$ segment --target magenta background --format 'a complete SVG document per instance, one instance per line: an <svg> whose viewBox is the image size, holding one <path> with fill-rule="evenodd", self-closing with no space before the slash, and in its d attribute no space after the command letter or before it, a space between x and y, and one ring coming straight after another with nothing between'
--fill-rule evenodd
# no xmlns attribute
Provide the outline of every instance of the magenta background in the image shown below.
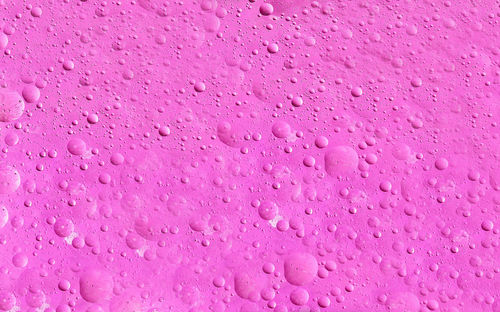
<svg viewBox="0 0 500 312"><path fill-rule="evenodd" d="M407 312L434 311L500 311L500 258L499 245L500 183L498 122L500 114L500 7L498 1L344 1L268 0L268 4L238 0L158 0L86 1L74 0L14 1L0 0L0 92L15 91L25 98L25 110L19 119L0 123L1 164L0 225L0 311L221 312L392 311ZM13 100L0 100L1 111L16 109ZM21 176L17 187L12 167Z"/></svg>

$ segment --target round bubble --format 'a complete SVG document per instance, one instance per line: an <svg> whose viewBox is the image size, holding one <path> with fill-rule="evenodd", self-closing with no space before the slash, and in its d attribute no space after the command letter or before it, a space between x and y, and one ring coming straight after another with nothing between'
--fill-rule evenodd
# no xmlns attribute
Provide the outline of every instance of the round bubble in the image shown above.
<svg viewBox="0 0 500 312"><path fill-rule="evenodd" d="M255 280L248 274L244 272L238 272L235 274L234 281L234 288L237 295L244 299L248 299L257 293L256 292L257 288Z"/></svg>
<svg viewBox="0 0 500 312"><path fill-rule="evenodd" d="M54 232L60 237L67 237L73 233L74 229L74 225L72 221L71 220L67 218L62 217L57 219L56 223L54 225Z"/></svg>
<svg viewBox="0 0 500 312"><path fill-rule="evenodd" d="M87 301L87 302L96 303L106 300L110 298L113 290L113 282L112 278L110 274L102 270L98 269L88 269L81 275L80 280L80 293L83 299Z"/></svg>
<svg viewBox="0 0 500 312"><path fill-rule="evenodd" d="M8 311L12 309L15 305L16 303L16 299L13 293L6 291L0 291L0 310L3 311Z"/></svg>
<svg viewBox="0 0 500 312"><path fill-rule="evenodd" d="M400 292L391 296L387 302L387 306L390 312L418 312L420 309L420 305L419 300L417 296L411 293L407 292Z"/></svg>
<svg viewBox="0 0 500 312"><path fill-rule="evenodd" d="M287 122L283 121L278 121L274 123L272 127L272 134L278 138L285 138L289 136L291 132L291 128L289 124Z"/></svg>
<svg viewBox="0 0 500 312"><path fill-rule="evenodd" d="M78 138L73 138L68 142L67 147L68 151L72 154L78 156L84 154L84 153L86 150L86 144L82 139Z"/></svg>
<svg viewBox="0 0 500 312"><path fill-rule="evenodd" d="M8 122L13 121L21 117L23 113L25 108L25 104L23 99L17 92L5 89L0 89L0 122Z"/></svg>
<svg viewBox="0 0 500 312"><path fill-rule="evenodd" d="M23 88L22 95L26 102L29 103L34 103L38 101L40 97L40 91L36 86L32 85L28 85Z"/></svg>
<svg viewBox="0 0 500 312"><path fill-rule="evenodd" d="M271 220L275 218L278 212L278 207L274 202L270 201L266 201L262 202L258 209L259 216L263 219L266 220Z"/></svg>
<svg viewBox="0 0 500 312"><path fill-rule="evenodd" d="M16 169L10 166L4 164L0 164L0 194L10 194L15 192L19 188L21 181L20 175Z"/></svg>
<svg viewBox="0 0 500 312"><path fill-rule="evenodd" d="M305 305L309 301L309 297L310 297L309 293L306 289L302 288L296 288L298 289L294 289L290 295L290 299L293 304L296 305L301 306Z"/></svg>
<svg viewBox="0 0 500 312"><path fill-rule="evenodd" d="M337 146L326 152L325 157L325 168L328 174L332 176L335 176L339 174L343 174L351 172L355 170L358 166L359 159L357 154L355 150L348 146Z"/></svg>
<svg viewBox="0 0 500 312"><path fill-rule="evenodd" d="M318 270L318 263L315 257L308 253L294 253L286 258L284 265L284 270L285 278L290 284L298 286L302 286L312 282L317 274Z"/></svg>

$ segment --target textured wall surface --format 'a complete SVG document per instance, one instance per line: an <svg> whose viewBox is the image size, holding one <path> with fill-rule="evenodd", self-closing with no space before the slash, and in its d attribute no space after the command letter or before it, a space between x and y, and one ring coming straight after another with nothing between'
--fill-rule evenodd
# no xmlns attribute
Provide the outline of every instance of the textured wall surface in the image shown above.
<svg viewBox="0 0 500 312"><path fill-rule="evenodd" d="M500 312L500 2L496 0L469 1L415 0L0 0L0 311L23 312L441 312Z"/></svg>

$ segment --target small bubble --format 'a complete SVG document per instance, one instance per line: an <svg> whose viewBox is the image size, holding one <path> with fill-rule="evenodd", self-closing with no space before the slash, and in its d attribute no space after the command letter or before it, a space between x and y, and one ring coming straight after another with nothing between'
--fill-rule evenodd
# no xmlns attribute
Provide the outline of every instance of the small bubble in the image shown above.
<svg viewBox="0 0 500 312"><path fill-rule="evenodd" d="M38 101L40 97L40 91L36 86L32 85L28 85L24 87L22 91L22 95L24 99L27 103L34 103Z"/></svg>
<svg viewBox="0 0 500 312"><path fill-rule="evenodd" d="M68 142L67 147L68 150L72 155L79 156L84 154L87 148L86 144L82 139L78 138L73 138Z"/></svg>
<svg viewBox="0 0 500 312"><path fill-rule="evenodd" d="M355 87L351 89L351 95L354 97L360 97L363 93L362 89L359 87Z"/></svg>
<svg viewBox="0 0 500 312"><path fill-rule="evenodd" d="M259 11L263 16L268 16L272 14L274 10L273 6L271 4L267 3L264 3L260 6Z"/></svg>

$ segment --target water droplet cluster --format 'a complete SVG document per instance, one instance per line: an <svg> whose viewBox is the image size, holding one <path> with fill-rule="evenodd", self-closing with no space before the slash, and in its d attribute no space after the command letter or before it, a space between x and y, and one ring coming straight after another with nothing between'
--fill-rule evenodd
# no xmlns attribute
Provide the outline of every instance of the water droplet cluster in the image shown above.
<svg viewBox="0 0 500 312"><path fill-rule="evenodd" d="M497 0L473 1L189 0L50 0L0 1L0 312L311 312L332 311L441 312L477 311L500 312L500 57L500 7Z"/></svg>

